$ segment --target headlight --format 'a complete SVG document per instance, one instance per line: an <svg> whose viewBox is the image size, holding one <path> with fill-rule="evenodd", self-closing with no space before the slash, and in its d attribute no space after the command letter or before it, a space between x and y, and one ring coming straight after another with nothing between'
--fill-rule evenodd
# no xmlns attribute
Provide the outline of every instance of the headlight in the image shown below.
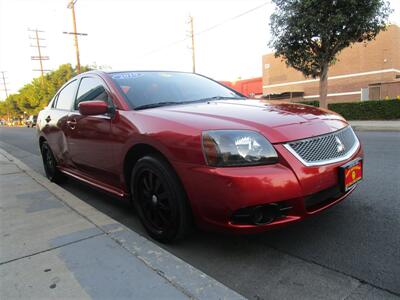
<svg viewBox="0 0 400 300"><path fill-rule="evenodd" d="M264 137L256 132L245 130L217 130L213 131L205 131L202 136L203 148L206 160L208 165L221 167L228 166L245 166L271 164L278 162L278 157L276 152L271 143Z"/></svg>

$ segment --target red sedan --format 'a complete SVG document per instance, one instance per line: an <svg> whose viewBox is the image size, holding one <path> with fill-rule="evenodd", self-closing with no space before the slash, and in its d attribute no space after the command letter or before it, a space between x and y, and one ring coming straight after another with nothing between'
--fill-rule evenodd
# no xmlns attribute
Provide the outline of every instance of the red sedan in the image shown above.
<svg viewBox="0 0 400 300"><path fill-rule="evenodd" d="M63 86L45 109L40 112L37 123L39 142L46 174L49 179L56 182L68 175L106 192L131 199L142 223L150 236L162 242L168 242L184 237L194 225L207 229L244 233L255 233L285 225L315 214L341 201L351 193L362 178L363 154L359 140L347 122L340 116L330 111L304 105L275 103L248 99L231 89L203 76L191 73L151 71L115 72L96 72L83 73L72 79Z"/></svg>

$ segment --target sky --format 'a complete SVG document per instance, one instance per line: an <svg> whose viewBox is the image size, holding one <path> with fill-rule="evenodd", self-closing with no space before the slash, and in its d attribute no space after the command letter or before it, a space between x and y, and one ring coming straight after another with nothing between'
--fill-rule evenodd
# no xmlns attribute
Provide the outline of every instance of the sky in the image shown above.
<svg viewBox="0 0 400 300"><path fill-rule="evenodd" d="M195 36L196 60L196 72L203 74L218 80L234 80L262 76L262 55L271 51L267 45L270 38L269 19L274 7L268 0L107 0L77 0L75 6L78 32L87 33L87 36L79 37L81 65L95 65L114 70L171 70L192 71L190 39L183 41L188 35L189 28L188 19L191 14L194 19L194 32L199 33L218 24L215 28ZM29 38L32 34L28 29L38 29L44 31L40 36L44 46L42 55L49 56L49 60L44 62L44 69L53 70L63 63L70 63L75 66L76 60L73 36L61 33L73 30L71 10L67 8L69 0L0 0L0 71L5 71L6 82L9 93L13 93L40 74L32 69L39 69L39 61L31 61L31 56L37 55L37 49L29 46L35 42ZM390 0L393 12L389 20L393 23L400 24L400 0ZM2 81L0 76L0 100L5 98ZM239 17L235 17L255 8L256 9Z"/></svg>

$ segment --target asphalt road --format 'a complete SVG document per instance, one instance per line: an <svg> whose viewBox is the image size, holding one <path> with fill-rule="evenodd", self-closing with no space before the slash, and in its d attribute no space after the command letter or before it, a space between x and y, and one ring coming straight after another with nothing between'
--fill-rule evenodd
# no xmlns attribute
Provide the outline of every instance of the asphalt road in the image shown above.
<svg viewBox="0 0 400 300"><path fill-rule="evenodd" d="M303 261L344 274L400 296L400 132L357 132L365 149L365 162L364 179L356 191L345 201L320 215L284 229L257 235L245 236L231 236L205 232L197 232L186 240L178 244L162 247L247 297L255 299L267 298L272 286L268 282L274 278L273 272L284 268L291 269L281 261L277 266L275 256L283 254L288 262L293 258L297 261ZM62 186L106 214L134 230L144 234L142 228L128 203L103 194L74 180L70 180ZM35 135L35 129L23 128L0 128L0 146L43 175L43 171Z"/></svg>

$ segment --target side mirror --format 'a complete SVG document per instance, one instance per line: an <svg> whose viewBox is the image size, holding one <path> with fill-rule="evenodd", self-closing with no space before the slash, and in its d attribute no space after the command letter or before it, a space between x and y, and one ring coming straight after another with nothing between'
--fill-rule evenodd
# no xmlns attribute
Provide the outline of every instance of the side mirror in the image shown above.
<svg viewBox="0 0 400 300"><path fill-rule="evenodd" d="M109 111L108 104L103 101L95 100L93 101L87 101L79 103L78 107L79 111L82 115L98 115L105 114Z"/></svg>

